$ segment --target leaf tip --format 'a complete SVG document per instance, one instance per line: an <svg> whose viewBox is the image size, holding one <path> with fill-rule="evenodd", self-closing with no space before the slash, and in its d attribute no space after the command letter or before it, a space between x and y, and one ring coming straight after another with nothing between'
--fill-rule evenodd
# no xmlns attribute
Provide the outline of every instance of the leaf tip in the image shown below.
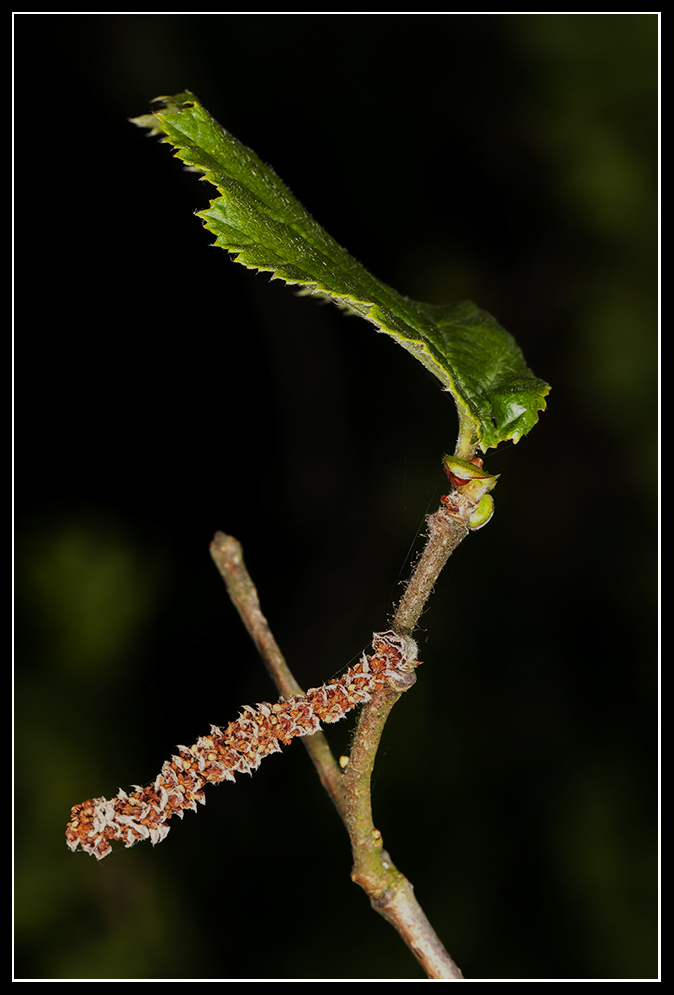
<svg viewBox="0 0 674 995"><path fill-rule="evenodd" d="M198 98L188 90L173 96L159 96L149 101L153 104L164 104L149 114L141 115L134 118L128 118L129 122L139 127L150 129L147 137L152 137L163 133L164 129L158 123L160 115L178 114L188 107L194 106L199 104Z"/></svg>

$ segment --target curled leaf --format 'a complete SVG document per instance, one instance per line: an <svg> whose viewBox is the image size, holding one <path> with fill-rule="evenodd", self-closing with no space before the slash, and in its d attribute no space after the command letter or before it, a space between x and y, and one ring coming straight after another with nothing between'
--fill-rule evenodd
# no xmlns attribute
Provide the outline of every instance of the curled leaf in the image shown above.
<svg viewBox="0 0 674 995"><path fill-rule="evenodd" d="M201 105L195 95L188 91L174 96L157 98L158 110L133 120L175 147L175 155L210 181L220 193L200 215L216 242L248 268L270 272L272 277L303 288L304 292L326 298L371 322L380 331L389 335L433 373L454 398L459 413L459 437L455 454L465 460L506 440L517 442L535 425L550 387L531 373L515 340L492 316L469 301L439 306L412 301L375 278L325 231L301 205L271 167L219 125Z"/></svg>

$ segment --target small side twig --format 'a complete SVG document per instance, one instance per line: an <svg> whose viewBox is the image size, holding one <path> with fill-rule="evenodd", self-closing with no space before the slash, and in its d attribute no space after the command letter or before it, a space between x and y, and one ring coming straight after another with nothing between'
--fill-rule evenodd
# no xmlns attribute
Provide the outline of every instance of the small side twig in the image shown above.
<svg viewBox="0 0 674 995"><path fill-rule="evenodd" d="M261 610L258 594L244 562L241 544L233 537L217 531L210 546L211 556L225 582L228 593L256 647L272 680L280 693L286 697L304 693L291 671L271 631L267 620ZM312 736L303 738L304 745L324 787L343 821L346 820L345 800L339 770L326 737L321 731Z"/></svg>

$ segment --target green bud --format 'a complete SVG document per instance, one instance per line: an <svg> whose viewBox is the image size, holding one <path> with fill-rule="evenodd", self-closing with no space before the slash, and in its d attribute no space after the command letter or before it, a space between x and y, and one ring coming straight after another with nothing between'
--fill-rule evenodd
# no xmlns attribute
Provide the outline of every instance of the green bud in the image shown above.
<svg viewBox="0 0 674 995"><path fill-rule="evenodd" d="M478 503L468 522L468 527L472 530L477 530L486 525L493 515L494 511L494 502L491 494L485 494Z"/></svg>
<svg viewBox="0 0 674 995"><path fill-rule="evenodd" d="M463 480L476 480L487 481L491 479L496 482L497 476L491 474L475 463L460 459L453 456L445 455L443 458L444 467L447 474Z"/></svg>

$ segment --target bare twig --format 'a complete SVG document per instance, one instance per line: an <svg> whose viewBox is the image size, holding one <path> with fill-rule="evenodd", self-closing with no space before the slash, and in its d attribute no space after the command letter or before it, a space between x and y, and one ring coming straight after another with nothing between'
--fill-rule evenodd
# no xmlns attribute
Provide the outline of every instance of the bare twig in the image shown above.
<svg viewBox="0 0 674 995"><path fill-rule="evenodd" d="M272 680L280 693L287 697L304 693L288 666L261 610L258 594L244 562L241 544L233 537L218 531L215 535L210 547L211 556L225 582L229 596L238 612L258 651Z"/></svg>
<svg viewBox="0 0 674 995"><path fill-rule="evenodd" d="M217 531L210 546L211 556L225 582L230 597L262 658L269 675L281 694L286 697L304 693L288 666L261 610L257 591L244 562L241 544L233 537ZM326 737L321 731L312 736L303 738L303 742L318 773L322 784L344 822L346 818L345 803L339 767L335 761Z"/></svg>
<svg viewBox="0 0 674 995"><path fill-rule="evenodd" d="M368 894L372 907L391 923L399 933L430 978L462 980L463 976L436 934L415 897L412 885L395 867L372 820L370 780L382 731L391 709L406 688L389 686L362 707L344 780L348 823L354 857L352 877ZM426 545L413 571L393 618L392 628L401 638L410 637L415 628L442 569L453 552L470 531L467 525L472 509L472 502L443 497L441 507L427 519L428 537Z"/></svg>
<svg viewBox="0 0 674 995"><path fill-rule="evenodd" d="M383 845L382 834L375 827L372 819L370 781L379 740L390 711L402 693L389 686L362 707L348 766L345 772L345 793L347 801L347 815L354 859L351 877L368 895L372 908L385 918L397 931L426 973L429 978L462 980L462 974L447 952L415 897L412 884L395 866Z"/></svg>
<svg viewBox="0 0 674 995"><path fill-rule="evenodd" d="M394 631L402 635L412 635L441 571L453 552L470 531L464 523L449 514L444 503L433 515L427 516L428 540L422 554L415 567L394 616L392 627Z"/></svg>

